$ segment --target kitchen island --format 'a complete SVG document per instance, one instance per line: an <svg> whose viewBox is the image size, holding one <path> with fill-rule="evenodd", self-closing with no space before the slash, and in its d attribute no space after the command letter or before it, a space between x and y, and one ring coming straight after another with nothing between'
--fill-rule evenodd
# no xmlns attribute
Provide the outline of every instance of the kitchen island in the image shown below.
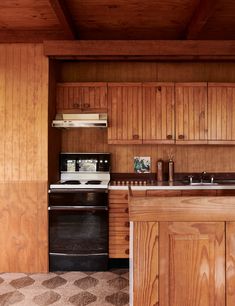
<svg viewBox="0 0 235 306"><path fill-rule="evenodd" d="M129 214L132 232L131 246L132 274L133 278L131 303L135 306L157 306L231 306L235 305L235 197L231 196L163 197L149 196L141 197L129 196Z"/></svg>

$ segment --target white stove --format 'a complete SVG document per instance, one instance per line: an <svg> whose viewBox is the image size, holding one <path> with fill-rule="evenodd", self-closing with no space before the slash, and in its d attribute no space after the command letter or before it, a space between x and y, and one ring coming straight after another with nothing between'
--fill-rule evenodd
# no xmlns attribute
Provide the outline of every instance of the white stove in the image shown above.
<svg viewBox="0 0 235 306"><path fill-rule="evenodd" d="M50 185L50 190L57 189L69 189L73 190L82 189L102 189L107 188L110 180L110 176L109 169L110 158L109 154L97 153L90 153L86 154L82 153L62 153L60 163L60 181L57 182Z"/></svg>

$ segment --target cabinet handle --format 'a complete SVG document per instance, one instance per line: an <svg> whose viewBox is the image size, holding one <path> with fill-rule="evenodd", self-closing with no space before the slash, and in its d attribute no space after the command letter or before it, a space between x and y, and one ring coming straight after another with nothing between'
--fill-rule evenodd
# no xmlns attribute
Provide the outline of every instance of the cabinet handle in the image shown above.
<svg viewBox="0 0 235 306"><path fill-rule="evenodd" d="M184 139L186 137L184 135L180 135L179 134L178 139Z"/></svg>
<svg viewBox="0 0 235 306"><path fill-rule="evenodd" d="M125 238L126 241L129 241L129 235L126 235Z"/></svg>
<svg viewBox="0 0 235 306"><path fill-rule="evenodd" d="M124 226L125 224L125 227L129 227L130 226L129 222L125 222Z"/></svg>
<svg viewBox="0 0 235 306"><path fill-rule="evenodd" d="M167 139L171 140L172 139L172 135L167 135Z"/></svg>
<svg viewBox="0 0 235 306"><path fill-rule="evenodd" d="M74 108L75 107L79 107L79 103L73 103Z"/></svg>
<svg viewBox="0 0 235 306"><path fill-rule="evenodd" d="M135 134L134 136L133 134L133 139L139 139L139 135Z"/></svg>
<svg viewBox="0 0 235 306"><path fill-rule="evenodd" d="M129 213L129 209L127 207L125 210L125 213Z"/></svg>
<svg viewBox="0 0 235 306"><path fill-rule="evenodd" d="M129 249L126 249L125 252L125 254L129 255Z"/></svg>
<svg viewBox="0 0 235 306"><path fill-rule="evenodd" d="M159 85L157 88L157 91L161 91L162 89L161 85L160 87Z"/></svg>
<svg viewBox="0 0 235 306"><path fill-rule="evenodd" d="M90 104L88 103L84 103L83 106L85 108L89 108L90 106Z"/></svg>

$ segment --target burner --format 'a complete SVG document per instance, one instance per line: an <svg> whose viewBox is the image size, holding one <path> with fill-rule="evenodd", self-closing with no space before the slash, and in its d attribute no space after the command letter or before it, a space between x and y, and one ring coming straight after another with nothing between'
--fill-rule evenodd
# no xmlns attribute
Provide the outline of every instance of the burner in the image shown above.
<svg viewBox="0 0 235 306"><path fill-rule="evenodd" d="M63 184L72 184L76 185L77 184L81 184L81 182L77 180L69 180L62 183Z"/></svg>
<svg viewBox="0 0 235 306"><path fill-rule="evenodd" d="M87 186L88 184L95 185L101 184L101 181L99 180L90 180L86 182Z"/></svg>

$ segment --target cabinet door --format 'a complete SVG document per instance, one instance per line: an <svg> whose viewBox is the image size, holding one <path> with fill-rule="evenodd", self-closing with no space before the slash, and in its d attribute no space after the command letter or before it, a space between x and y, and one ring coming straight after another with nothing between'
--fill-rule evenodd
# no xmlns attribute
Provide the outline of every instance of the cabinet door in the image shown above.
<svg viewBox="0 0 235 306"><path fill-rule="evenodd" d="M226 222L226 306L234 306L235 304L235 259L234 261L235 255L235 222Z"/></svg>
<svg viewBox="0 0 235 306"><path fill-rule="evenodd" d="M142 115L143 117L142 108L142 87L141 83L108 83L108 114L109 118L108 137L108 144L142 144Z"/></svg>
<svg viewBox="0 0 235 306"><path fill-rule="evenodd" d="M57 111L60 112L76 112L74 111L81 112L107 112L107 83L57 83Z"/></svg>
<svg viewBox="0 0 235 306"><path fill-rule="evenodd" d="M128 191L124 190L110 190L109 193L109 258L129 258L129 223L128 200Z"/></svg>
<svg viewBox="0 0 235 306"><path fill-rule="evenodd" d="M178 306L182 305L186 306L225 306L225 227L223 222L203 222L199 223L183 222L161 222L159 230L160 235L159 246L159 256L160 260L159 267L159 286L160 306Z"/></svg>
<svg viewBox="0 0 235 306"><path fill-rule="evenodd" d="M208 86L208 142L212 144L235 144L235 84L223 83L209 83Z"/></svg>
<svg viewBox="0 0 235 306"><path fill-rule="evenodd" d="M181 144L187 143L190 144L203 144L207 143L207 135L208 131L207 122L207 83L175 83L175 92L176 114L176 143Z"/></svg>
<svg viewBox="0 0 235 306"><path fill-rule="evenodd" d="M144 83L143 86L143 143L149 144L154 143L174 143L175 136L174 125L174 83Z"/></svg>

